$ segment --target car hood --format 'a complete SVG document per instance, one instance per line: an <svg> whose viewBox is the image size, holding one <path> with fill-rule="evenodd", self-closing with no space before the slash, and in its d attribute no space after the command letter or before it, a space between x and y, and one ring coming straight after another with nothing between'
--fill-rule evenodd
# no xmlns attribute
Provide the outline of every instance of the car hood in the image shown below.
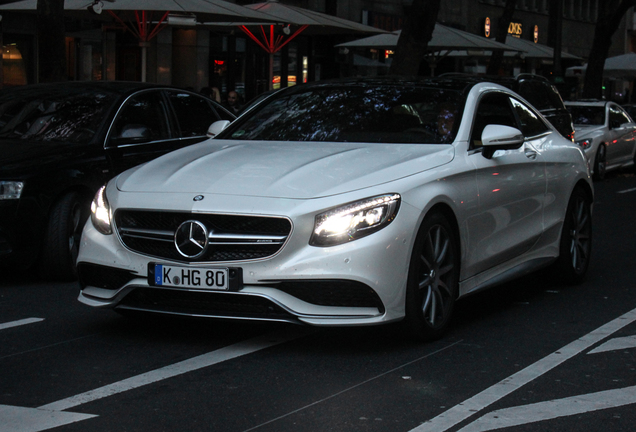
<svg viewBox="0 0 636 432"><path fill-rule="evenodd" d="M584 139L604 133L604 126L575 126L575 137L576 141Z"/></svg>
<svg viewBox="0 0 636 432"><path fill-rule="evenodd" d="M329 143L323 142L271 142L210 140L171 153L121 174L116 181L118 189L128 192L164 192L203 193L299 199L315 198L343 193L384 183L437 167L450 162L454 155L454 146L448 145L394 144Z"/></svg>

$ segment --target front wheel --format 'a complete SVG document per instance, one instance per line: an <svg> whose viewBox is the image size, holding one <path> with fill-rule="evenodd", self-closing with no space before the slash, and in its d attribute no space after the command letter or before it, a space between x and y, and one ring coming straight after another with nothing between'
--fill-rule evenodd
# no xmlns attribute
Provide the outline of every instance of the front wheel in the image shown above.
<svg viewBox="0 0 636 432"><path fill-rule="evenodd" d="M597 150L595 157L593 179L599 181L604 180L606 175L606 168L607 164L606 159L606 149L605 145L601 144Z"/></svg>
<svg viewBox="0 0 636 432"><path fill-rule="evenodd" d="M592 246L592 203L591 198L586 191L579 187L574 190L570 199L566 212L561 234L560 247L560 254L556 266L557 275L567 284L577 284L582 282L589 266Z"/></svg>
<svg viewBox="0 0 636 432"><path fill-rule="evenodd" d="M426 341L438 338L443 334L449 324L458 293L459 275L459 246L453 229L445 217L440 213L434 213L427 216L418 232L411 257L407 284L406 301L406 316L405 321L410 331L415 338Z"/></svg>
<svg viewBox="0 0 636 432"><path fill-rule="evenodd" d="M78 193L69 193L54 204L49 215L46 232L39 264L39 275L46 280L72 280L77 278L76 262L82 230L88 214L88 204L83 201Z"/></svg>

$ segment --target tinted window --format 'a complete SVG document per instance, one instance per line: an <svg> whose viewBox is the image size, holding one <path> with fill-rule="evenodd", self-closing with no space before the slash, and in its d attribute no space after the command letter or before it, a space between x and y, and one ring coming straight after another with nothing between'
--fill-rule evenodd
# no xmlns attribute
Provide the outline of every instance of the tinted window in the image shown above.
<svg viewBox="0 0 636 432"><path fill-rule="evenodd" d="M127 100L116 120L113 128L112 137L117 140L117 144L135 141L141 139L146 141L151 140L160 140L170 138L170 134L166 114L165 103L160 92L156 91L146 92L135 95Z"/></svg>
<svg viewBox="0 0 636 432"><path fill-rule="evenodd" d="M286 92L266 101L244 117L239 119L220 137L228 139L300 141L371 142L396 143L444 143L452 141L459 122L456 118L461 111L460 92L447 90L412 86L400 87L388 86L329 86L313 88L308 90L298 89L290 93ZM444 112L445 127L450 126L449 113L455 119L449 136L438 132L438 116Z"/></svg>
<svg viewBox="0 0 636 432"><path fill-rule="evenodd" d="M535 79L526 79L519 82L519 94L525 98L529 102L538 110L559 109L559 108L563 109L563 101L556 87L546 81Z"/></svg>
<svg viewBox="0 0 636 432"><path fill-rule="evenodd" d="M622 124L630 122L629 116L620 108L617 106L610 106L609 109L610 128L619 128Z"/></svg>
<svg viewBox="0 0 636 432"><path fill-rule="evenodd" d="M520 122L520 128L525 137L533 137L549 131L549 129L539 116L534 113L530 108L519 101L511 98L512 105L516 112Z"/></svg>
<svg viewBox="0 0 636 432"><path fill-rule="evenodd" d="M471 142L474 147L481 147L481 136L484 128L488 125L494 124L514 127L518 127L515 116L510 105L510 99L507 94L499 93L491 93L483 96L479 103L471 135Z"/></svg>
<svg viewBox="0 0 636 432"><path fill-rule="evenodd" d="M179 124L181 137L188 137L205 136L210 125L221 118L207 100L192 94L183 92L169 92L169 97L173 107Z"/></svg>
<svg viewBox="0 0 636 432"><path fill-rule="evenodd" d="M61 92L54 94L41 94L36 88L27 90L23 93L11 92L0 100L0 137L24 139L43 142L49 141L86 142L90 140L98 130L102 122L107 116L109 109L117 98L113 94L92 90L71 90L67 93Z"/></svg>
<svg viewBox="0 0 636 432"><path fill-rule="evenodd" d="M576 125L600 126L605 124L605 108L602 106L579 106L571 105L567 107L572 116L573 123Z"/></svg>
<svg viewBox="0 0 636 432"><path fill-rule="evenodd" d="M553 107L547 88L539 82L529 80L525 80L519 83L519 94L521 95L536 108L539 110L545 110Z"/></svg>

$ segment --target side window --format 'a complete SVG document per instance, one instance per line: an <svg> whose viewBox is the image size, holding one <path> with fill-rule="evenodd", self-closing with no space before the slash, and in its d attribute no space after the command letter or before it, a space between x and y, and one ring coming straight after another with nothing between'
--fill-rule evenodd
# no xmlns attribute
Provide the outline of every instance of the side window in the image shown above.
<svg viewBox="0 0 636 432"><path fill-rule="evenodd" d="M116 145L169 139L170 135L168 121L166 115L166 110L165 103L160 93L156 91L150 91L135 95L128 99L118 115L115 121L112 131L111 138Z"/></svg>
<svg viewBox="0 0 636 432"><path fill-rule="evenodd" d="M515 110L520 121L520 128L525 137L529 137L536 136L549 131L548 127L539 116L534 113L528 106L524 105L521 101L511 98L511 103Z"/></svg>
<svg viewBox="0 0 636 432"><path fill-rule="evenodd" d="M510 104L508 94L494 92L484 95L478 105L471 135L471 143L473 147L481 147L481 136L484 128L488 125L493 124L509 126L517 128L518 125Z"/></svg>
<svg viewBox="0 0 636 432"><path fill-rule="evenodd" d="M208 101L193 94L182 92L174 92L170 91L168 94L179 124L180 130L180 137L190 137L205 136L210 125L221 118L219 116Z"/></svg>
<svg viewBox="0 0 636 432"><path fill-rule="evenodd" d="M620 107L610 106L610 116L611 128L618 128L622 124L631 122L629 117Z"/></svg>

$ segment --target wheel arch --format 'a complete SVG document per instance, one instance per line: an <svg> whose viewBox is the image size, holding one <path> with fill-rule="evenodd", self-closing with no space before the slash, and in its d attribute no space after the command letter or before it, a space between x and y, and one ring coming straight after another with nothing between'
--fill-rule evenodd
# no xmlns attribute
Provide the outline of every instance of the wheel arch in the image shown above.
<svg viewBox="0 0 636 432"><path fill-rule="evenodd" d="M49 203L47 211L47 215L49 214L53 206L67 195L73 193L77 193L82 200L86 200L90 202L96 192L86 185L80 184L74 184L59 190Z"/></svg>
<svg viewBox="0 0 636 432"><path fill-rule="evenodd" d="M592 187L588 182L582 179L577 182L572 190L571 196L577 188L582 188L588 196L593 204L594 200L594 195Z"/></svg>

